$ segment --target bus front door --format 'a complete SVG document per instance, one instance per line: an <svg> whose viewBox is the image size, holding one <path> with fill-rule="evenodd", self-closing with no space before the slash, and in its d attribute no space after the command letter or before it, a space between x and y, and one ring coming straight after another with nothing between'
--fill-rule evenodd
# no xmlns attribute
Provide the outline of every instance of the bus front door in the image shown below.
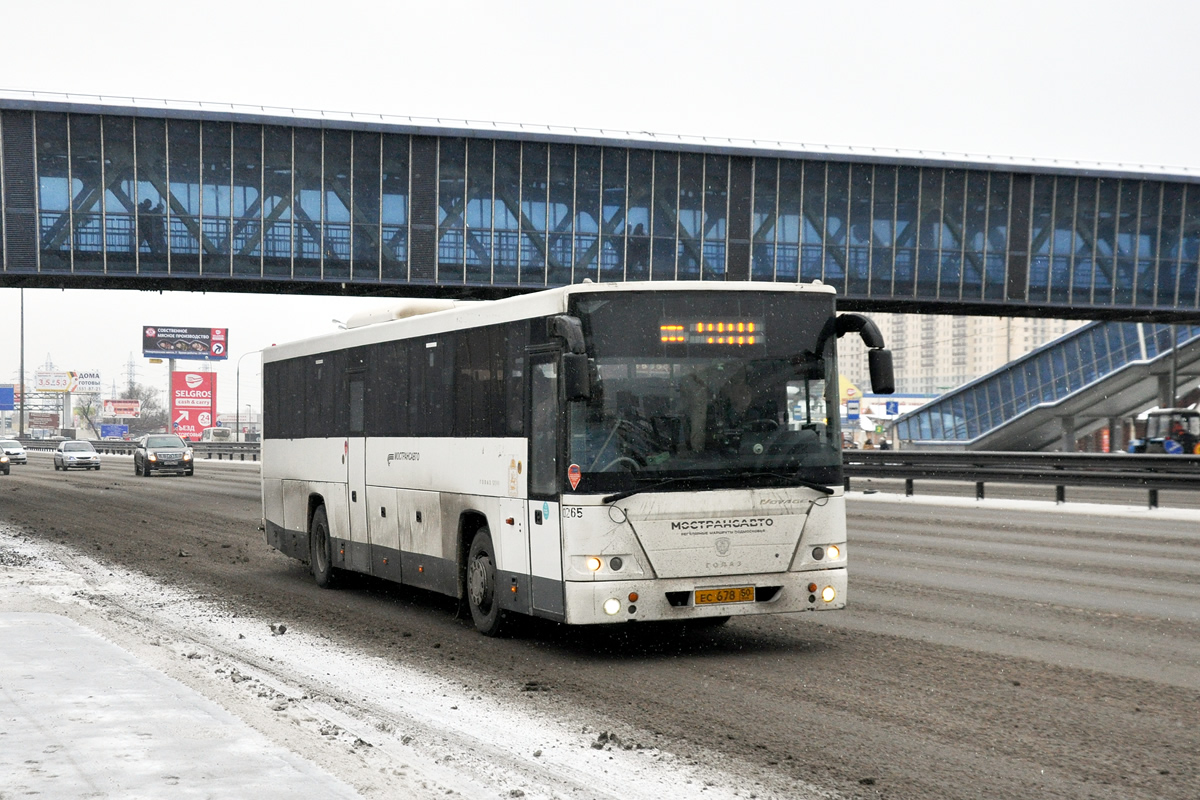
<svg viewBox="0 0 1200 800"><path fill-rule="evenodd" d="M533 610L537 615L560 619L565 618L561 531L558 495L558 458L561 422L558 371L559 358L557 353L530 354L530 390L531 414L529 430L529 475L528 479L529 511L528 523Z"/></svg>

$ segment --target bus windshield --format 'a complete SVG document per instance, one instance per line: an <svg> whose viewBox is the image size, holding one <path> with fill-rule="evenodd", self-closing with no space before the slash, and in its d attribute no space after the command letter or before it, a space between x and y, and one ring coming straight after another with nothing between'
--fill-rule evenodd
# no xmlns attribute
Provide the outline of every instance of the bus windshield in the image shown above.
<svg viewBox="0 0 1200 800"><path fill-rule="evenodd" d="M591 399L569 404L568 456L573 471L578 466L579 491L624 491L646 483L703 479L703 486L718 486L724 481L744 485L750 478L755 485L793 485L798 479L830 485L841 481L834 337L825 334L833 315L832 299L826 295L691 292L659 297L649 293L610 304L603 298L588 298L575 310L584 325L592 373Z"/></svg>

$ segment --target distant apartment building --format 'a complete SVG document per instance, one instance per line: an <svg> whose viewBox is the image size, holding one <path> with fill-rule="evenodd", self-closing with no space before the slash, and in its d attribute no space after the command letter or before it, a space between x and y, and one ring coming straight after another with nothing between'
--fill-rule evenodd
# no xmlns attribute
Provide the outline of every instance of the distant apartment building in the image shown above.
<svg viewBox="0 0 1200 800"><path fill-rule="evenodd" d="M989 317L872 313L867 315L879 326L888 347L893 351L897 393L938 395L1007 364L1018 357L1083 325L1083 321L1033 318ZM845 336L839 343L839 367L843 375L866 392L870 391L866 352L859 337Z"/></svg>

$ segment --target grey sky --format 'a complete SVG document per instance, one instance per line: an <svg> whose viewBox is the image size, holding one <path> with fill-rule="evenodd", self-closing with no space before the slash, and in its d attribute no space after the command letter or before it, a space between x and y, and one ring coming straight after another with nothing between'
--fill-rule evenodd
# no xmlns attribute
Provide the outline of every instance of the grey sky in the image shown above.
<svg viewBox="0 0 1200 800"><path fill-rule="evenodd" d="M318 4L211 0L202 4L132 2L100 4L68 0L53 7L23 2L5 10L6 43L0 50L0 88L513 122L1014 156L1199 167L1192 85L1200 59L1193 41L1200 5L1176 0L1137 7L1108 0L977 4L916 0L906 3L819 3L778 0L572 3L465 0L452 4L353 0ZM233 363L251 348L332 329L330 321L380 301L26 290L26 373L50 356L61 369L101 368L106 386L122 378L131 351L139 361L142 382L160 381L139 354L141 325L176 324L230 328L232 360L220 369L219 407L233 411ZM9 382L17 367L17 290L0 288L0 382ZM245 375L253 357L243 361L243 396L254 387Z"/></svg>

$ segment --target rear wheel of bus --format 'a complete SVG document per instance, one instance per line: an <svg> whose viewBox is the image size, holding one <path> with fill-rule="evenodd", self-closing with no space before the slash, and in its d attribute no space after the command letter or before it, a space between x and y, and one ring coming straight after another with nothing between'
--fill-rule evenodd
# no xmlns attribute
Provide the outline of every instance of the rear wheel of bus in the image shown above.
<svg viewBox="0 0 1200 800"><path fill-rule="evenodd" d="M310 566L317 585L322 588L330 588L335 584L336 572L332 565L332 548L326 512L324 506L319 506L314 512L310 526Z"/></svg>
<svg viewBox="0 0 1200 800"><path fill-rule="evenodd" d="M476 532L470 547L467 562L467 585L468 603L473 621L478 631L488 636L498 636L506 626L507 614L500 609L498 601L494 548L488 527L482 527Z"/></svg>

